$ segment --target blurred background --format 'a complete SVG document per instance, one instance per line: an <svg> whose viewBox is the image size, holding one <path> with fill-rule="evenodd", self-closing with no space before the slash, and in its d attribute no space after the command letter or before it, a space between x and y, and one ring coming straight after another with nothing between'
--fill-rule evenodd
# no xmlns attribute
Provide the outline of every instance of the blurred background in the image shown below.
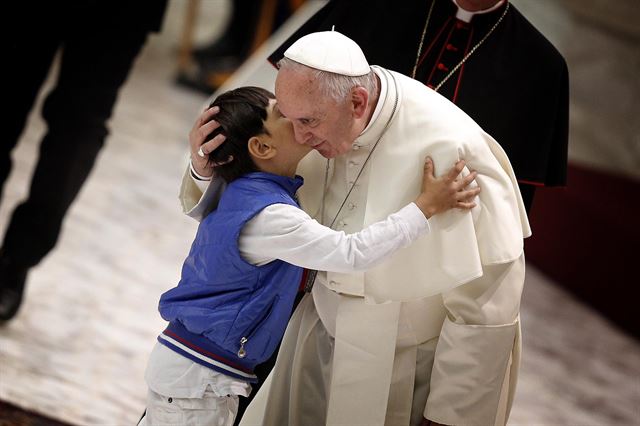
<svg viewBox="0 0 640 426"><path fill-rule="evenodd" d="M111 132L91 174L67 215L57 247L30 273L24 303L15 319L0 326L0 425L28 424L117 425L135 424L144 409L146 390L143 375L148 355L164 324L156 310L160 294L174 285L198 224L182 214L177 195L188 152L188 132L209 96L216 91L252 82L272 90L275 71L265 58L325 2L319 0L291 1L169 0L161 31L150 36L119 95L109 126ZM570 128L568 188L538 189L530 218L534 234L527 242L528 273L522 305L523 363L510 425L640 425L640 327L635 288L640 284L636 268L640 186L640 4L635 0L512 0L513 4L554 44L568 62L570 77ZM52 68L13 155L13 167L0 204L0 232L4 232L14 206L26 196L40 139L46 129L39 109L59 70Z"/></svg>

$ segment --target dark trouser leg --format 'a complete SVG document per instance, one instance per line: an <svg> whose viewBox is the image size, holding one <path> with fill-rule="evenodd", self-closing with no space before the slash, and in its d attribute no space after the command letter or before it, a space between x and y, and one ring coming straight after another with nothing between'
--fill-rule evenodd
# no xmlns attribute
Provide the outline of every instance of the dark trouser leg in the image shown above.
<svg viewBox="0 0 640 426"><path fill-rule="evenodd" d="M28 5L10 2L5 10L6 22L5 28L10 37L6 42L8 46L5 59L6 86L5 119L5 134L0 143L0 201L2 197L4 185L11 171L11 153L19 139L38 93L50 69L54 56L60 45L61 39L58 29L49 25L53 22L42 18L40 14L34 14ZM20 305L28 268L14 262L0 247L0 322L13 318Z"/></svg>
<svg viewBox="0 0 640 426"><path fill-rule="evenodd" d="M59 45L59 39L53 34L49 34L49 38L34 40L24 33L24 29L28 27L17 12L10 14L8 19L15 20L24 24L24 28L17 24L11 26L14 39L10 40L5 59L6 86L5 113L6 120L3 120L5 135L0 142L0 201L2 197L2 190L11 170L11 152L17 144L40 88L49 71L54 56Z"/></svg>
<svg viewBox="0 0 640 426"><path fill-rule="evenodd" d="M91 170L107 134L106 122L110 117L120 88L128 75L133 62L145 41L147 35L142 32L121 32L116 34L95 28L93 32L70 33L65 42L59 79L55 88L48 97L43 108L43 115L48 125L48 132L41 143L39 159L32 179L29 198L15 209L2 246L4 254L14 262L27 266L34 266L55 246L64 216Z"/></svg>

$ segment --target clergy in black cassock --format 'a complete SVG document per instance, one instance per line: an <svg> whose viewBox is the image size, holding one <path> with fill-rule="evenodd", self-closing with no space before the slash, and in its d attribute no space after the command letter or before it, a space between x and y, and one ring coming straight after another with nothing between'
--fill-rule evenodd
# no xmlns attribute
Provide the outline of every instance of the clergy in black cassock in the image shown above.
<svg viewBox="0 0 640 426"><path fill-rule="evenodd" d="M531 209L535 187L540 186L563 186L566 180L568 132L568 70L564 59L551 43L507 0L484 1L492 6L478 13L469 13L459 7L454 0L405 0L400 3L383 0L331 0L269 57L273 65L282 57L285 50L300 37L311 32L335 29L351 38L360 45L370 63L382 66L412 76L415 68L415 78L433 88L460 107L501 144L508 155L518 179L527 210Z"/></svg>

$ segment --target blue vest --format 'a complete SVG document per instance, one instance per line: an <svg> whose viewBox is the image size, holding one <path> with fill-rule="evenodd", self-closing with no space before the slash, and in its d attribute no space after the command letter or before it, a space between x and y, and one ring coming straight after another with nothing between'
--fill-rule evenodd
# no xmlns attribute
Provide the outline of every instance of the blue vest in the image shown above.
<svg viewBox="0 0 640 426"><path fill-rule="evenodd" d="M253 371L255 365L266 361L276 349L284 333L304 269L277 259L263 266L254 266L241 258L238 247L239 234L245 223L270 204L281 203L299 207L294 198L296 192L303 182L301 177L292 178L261 172L248 174L231 182L224 192L217 208L202 221L188 256L184 263L179 285L160 296L159 310L162 317L171 323L158 339L162 344L200 364L246 381L257 381Z"/></svg>

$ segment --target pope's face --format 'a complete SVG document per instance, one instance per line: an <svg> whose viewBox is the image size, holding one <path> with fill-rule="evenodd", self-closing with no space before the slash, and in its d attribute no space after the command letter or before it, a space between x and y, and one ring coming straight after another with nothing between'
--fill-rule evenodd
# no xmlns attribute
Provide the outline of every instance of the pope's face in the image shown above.
<svg viewBox="0 0 640 426"><path fill-rule="evenodd" d="M355 127L355 122L349 101L339 102L321 93L310 73L283 68L279 72L276 80L275 91L279 111L291 121L297 142L311 147L327 158L333 158L349 151L359 132Z"/></svg>

